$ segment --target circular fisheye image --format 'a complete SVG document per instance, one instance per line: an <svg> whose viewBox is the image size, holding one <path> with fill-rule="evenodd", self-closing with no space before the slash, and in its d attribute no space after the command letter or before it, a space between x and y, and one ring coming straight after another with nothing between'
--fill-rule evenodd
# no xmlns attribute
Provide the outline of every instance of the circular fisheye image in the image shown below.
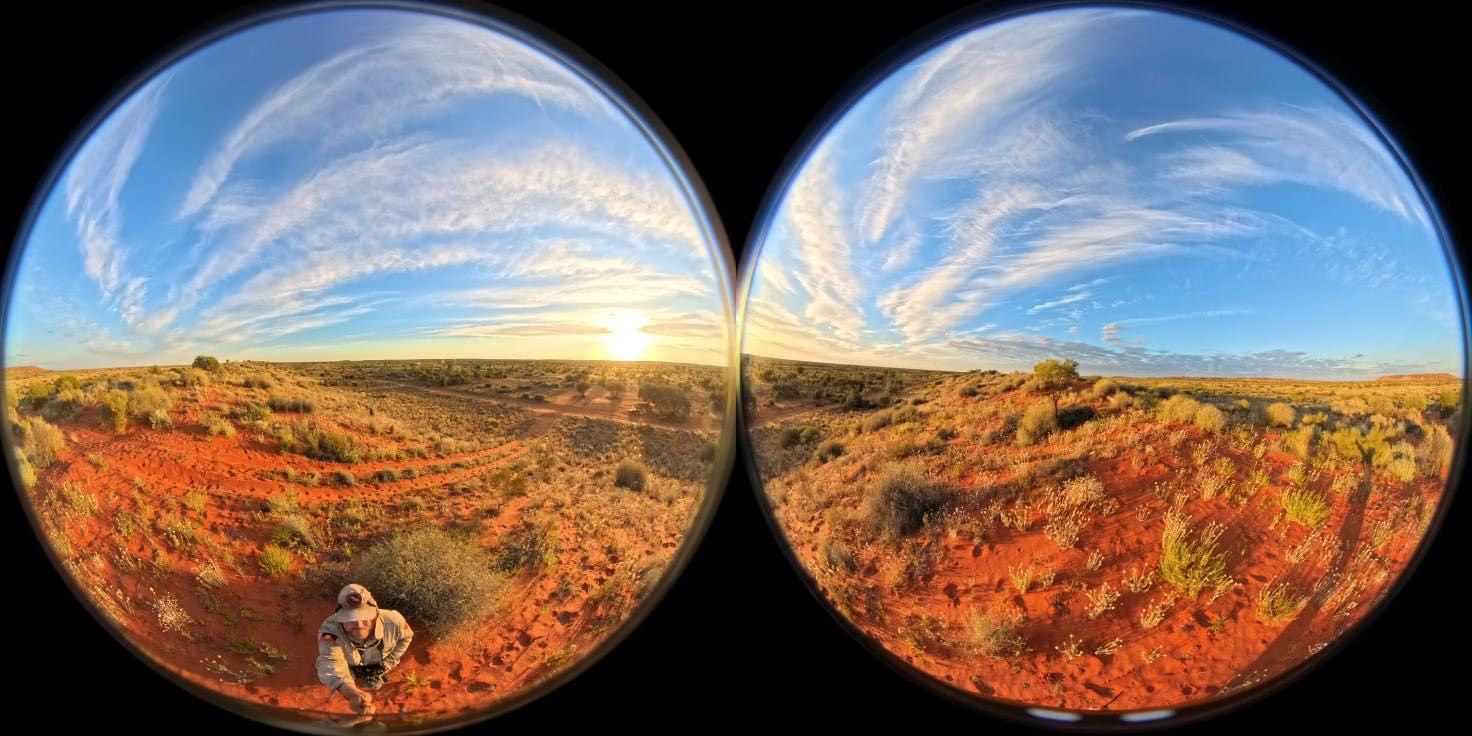
<svg viewBox="0 0 1472 736"><path fill-rule="evenodd" d="M435 6L308 6L248 19L168 58L96 118L39 193L10 263L5 329L6 453L18 494L65 579L106 629L174 683L230 710L278 726L317 733L372 722L396 732L421 732L486 718L530 700L575 675L627 634L684 566L723 488L734 452L735 367L729 256L695 177L648 117L576 57L506 23Z"/></svg>
<svg viewBox="0 0 1472 736"><path fill-rule="evenodd" d="M889 66L813 137L775 190L752 244L742 321L742 405L760 497L795 564L840 621L883 660L943 693L994 712L1085 725L1176 720L1244 702L1308 670L1377 610L1412 566L1445 505L1461 436L1466 350L1458 274L1431 208L1394 151L1348 97L1281 51L1215 22L1144 8L1078 6L1017 14L955 29Z"/></svg>

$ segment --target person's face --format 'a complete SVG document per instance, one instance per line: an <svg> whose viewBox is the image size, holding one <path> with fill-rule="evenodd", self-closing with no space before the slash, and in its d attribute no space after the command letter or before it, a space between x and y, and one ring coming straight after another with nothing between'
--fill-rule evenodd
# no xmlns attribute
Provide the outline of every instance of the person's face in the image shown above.
<svg viewBox="0 0 1472 736"><path fill-rule="evenodd" d="M366 638L372 630L374 622L373 618L368 620L350 621L342 623L344 630L355 640L362 640Z"/></svg>

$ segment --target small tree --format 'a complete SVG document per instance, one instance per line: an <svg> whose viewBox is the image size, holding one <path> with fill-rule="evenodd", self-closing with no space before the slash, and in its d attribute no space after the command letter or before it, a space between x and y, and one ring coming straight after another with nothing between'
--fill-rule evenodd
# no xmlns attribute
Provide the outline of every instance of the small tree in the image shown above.
<svg viewBox="0 0 1472 736"><path fill-rule="evenodd" d="M615 379L604 382L604 386L612 399L616 400L620 398L625 389L625 385L622 380Z"/></svg>
<svg viewBox="0 0 1472 736"><path fill-rule="evenodd" d="M1039 389L1048 393L1052 401L1053 413L1056 421L1058 396L1062 391L1070 387L1079 377L1077 370L1078 364L1076 360L1067 360L1049 359L1034 365L1034 380Z"/></svg>
<svg viewBox="0 0 1472 736"><path fill-rule="evenodd" d="M218 373L221 367L219 360L216 357L200 355L193 360L192 367L207 371L213 373Z"/></svg>

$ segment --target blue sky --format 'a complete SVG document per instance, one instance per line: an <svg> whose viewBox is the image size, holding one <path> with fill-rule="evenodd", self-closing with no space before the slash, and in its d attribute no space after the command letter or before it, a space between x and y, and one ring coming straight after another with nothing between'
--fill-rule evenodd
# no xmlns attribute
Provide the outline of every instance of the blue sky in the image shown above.
<svg viewBox="0 0 1472 736"><path fill-rule="evenodd" d="M59 368L182 363L201 353L232 359L319 360L421 357L633 358L726 364L725 301L714 242L681 177L623 109L557 59L505 35L451 19L400 11L338 10L288 18L249 29L190 55L151 80L111 113L84 143L43 205L18 269L5 348L7 363Z"/></svg>
<svg viewBox="0 0 1472 736"><path fill-rule="evenodd" d="M1361 117L1324 84L1275 52L1215 26L1156 11L1079 8L1026 15L957 35L912 59L868 90L816 141L784 190L762 239L745 314L744 352L799 359L909 367L1026 369L1048 357L1075 357L1085 373L1124 375L1260 375L1311 378L1364 378L1391 373L1442 371L1462 375L1464 349L1451 273L1428 215L1408 178Z"/></svg>

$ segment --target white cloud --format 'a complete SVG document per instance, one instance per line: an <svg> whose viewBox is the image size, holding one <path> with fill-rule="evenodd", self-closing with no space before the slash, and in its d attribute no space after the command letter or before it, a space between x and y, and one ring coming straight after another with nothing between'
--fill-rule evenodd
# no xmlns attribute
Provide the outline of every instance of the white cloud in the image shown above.
<svg viewBox="0 0 1472 736"><path fill-rule="evenodd" d="M126 256L121 240L123 214L120 201L122 192L150 134L172 75L166 74L151 80L113 112L83 145L68 168L64 184L67 216L74 221L85 274L98 285L104 301L113 300L119 287L126 283L123 308L129 319L137 319L138 305L144 297L144 281L129 277L125 264Z"/></svg>
<svg viewBox="0 0 1472 736"><path fill-rule="evenodd" d="M1085 291L1068 294L1060 298L1037 304L1027 310L1027 314L1034 315L1040 312L1084 301L1092 298L1092 293Z"/></svg>
<svg viewBox="0 0 1472 736"><path fill-rule="evenodd" d="M1139 336L1132 344L1121 336L1127 328L1191 319L1202 319L1250 315L1257 314L1256 310L1244 309L1217 309L1152 317L1123 319L1105 324L1101 329L1101 341L1120 348L1130 344L1141 345L1146 340Z"/></svg>
<svg viewBox="0 0 1472 736"><path fill-rule="evenodd" d="M195 215L212 202L240 163L288 140L358 140L394 133L413 121L423 119L468 96L505 93L590 113L611 111L609 104L564 68L518 41L463 22L404 16L386 33L368 34L346 50L299 73L264 96L223 139L201 167L180 206L180 217Z"/></svg>
<svg viewBox="0 0 1472 736"><path fill-rule="evenodd" d="M841 210L842 201L827 150L820 149L804 168L792 186L783 210L792 233L799 269L793 277L811 297L804 312L808 319L831 327L834 333L847 341L857 341L864 327L864 316L860 300L863 293L861 283L852 266L852 248Z"/></svg>
<svg viewBox="0 0 1472 736"><path fill-rule="evenodd" d="M932 170L937 161L950 157L957 144L979 139L987 126L1005 124L1011 114L1026 109L1050 91L1051 85L1082 60L1080 34L1116 11L1039 14L1022 23L998 23L953 40L921 61L896 93L888 111L892 121L882 143L882 151L858 203L858 229L869 243L879 240L902 209L914 182Z"/></svg>
<svg viewBox="0 0 1472 736"><path fill-rule="evenodd" d="M1402 218L1430 226L1425 213L1395 159L1370 128L1356 118L1327 108L1285 107L1279 110L1187 118L1144 127L1128 132L1126 141L1175 133L1218 134L1228 141L1186 149L1166 158L1170 177L1212 185L1287 181L1341 191Z"/></svg>

